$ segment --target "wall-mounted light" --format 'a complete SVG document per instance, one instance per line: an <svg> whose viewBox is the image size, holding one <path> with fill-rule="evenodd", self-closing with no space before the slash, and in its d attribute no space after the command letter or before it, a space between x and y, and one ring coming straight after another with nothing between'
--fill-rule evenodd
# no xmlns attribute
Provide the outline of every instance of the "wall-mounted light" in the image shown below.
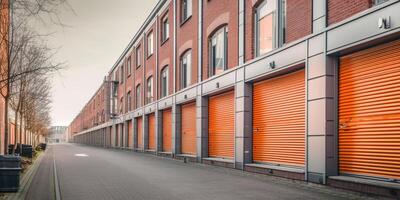
<svg viewBox="0 0 400 200"><path fill-rule="evenodd" d="M185 99L187 99L187 95L185 93L184 98Z"/></svg>
<svg viewBox="0 0 400 200"><path fill-rule="evenodd" d="M269 61L269 65L270 69L275 69L276 66L275 61L271 61L270 63Z"/></svg>
<svg viewBox="0 0 400 200"><path fill-rule="evenodd" d="M382 18L382 17L378 19L378 28L381 29L389 29L391 26L390 16L389 16L385 18Z"/></svg>
<svg viewBox="0 0 400 200"><path fill-rule="evenodd" d="M219 82L216 83L216 88L219 88L220 86Z"/></svg>

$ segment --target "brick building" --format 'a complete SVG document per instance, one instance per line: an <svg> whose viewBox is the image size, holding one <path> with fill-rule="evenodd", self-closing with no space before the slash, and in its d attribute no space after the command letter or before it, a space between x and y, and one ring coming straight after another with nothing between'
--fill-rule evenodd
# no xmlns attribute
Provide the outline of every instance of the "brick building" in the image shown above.
<svg viewBox="0 0 400 200"><path fill-rule="evenodd" d="M356 189L362 188L389 196L394 194L390 190L400 186L400 37L400 1L396 0L239 0L161 0L136 34L107 75L102 87L106 93L100 105L91 100L70 125L75 142L107 147L120 148L229 167L248 171L268 174ZM99 109L103 120L92 123ZM357 183L368 187L356 187Z"/></svg>

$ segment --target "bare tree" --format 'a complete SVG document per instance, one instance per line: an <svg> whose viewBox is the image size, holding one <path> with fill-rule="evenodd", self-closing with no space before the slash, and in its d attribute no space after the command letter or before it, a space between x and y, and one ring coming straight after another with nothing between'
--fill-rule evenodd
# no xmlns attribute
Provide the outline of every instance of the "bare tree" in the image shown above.
<svg viewBox="0 0 400 200"><path fill-rule="evenodd" d="M15 121L18 122L18 116L25 107L26 93L29 87L29 81L38 76L45 76L49 73L62 67L63 63L52 63L54 53L51 48L47 47L43 39L45 36L37 34L28 22L33 19L41 20L44 14L53 22L62 25L58 17L58 8L63 4L68 5L66 0L0 0L0 5L7 3L7 7L1 6L1 13L7 13L9 15L1 15L0 21L9 21L8 30L0 30L0 46L7 46L8 50L7 55L0 58L0 63L6 63L6 66L2 66L0 72L0 92L5 101L5 114L4 118L5 124L5 140L4 142L5 152L7 151L9 134L8 125L8 105L12 105L17 112ZM38 116L34 116L43 122L48 122ZM23 118L22 113L20 117L21 123ZM49 115L47 112L41 114Z"/></svg>

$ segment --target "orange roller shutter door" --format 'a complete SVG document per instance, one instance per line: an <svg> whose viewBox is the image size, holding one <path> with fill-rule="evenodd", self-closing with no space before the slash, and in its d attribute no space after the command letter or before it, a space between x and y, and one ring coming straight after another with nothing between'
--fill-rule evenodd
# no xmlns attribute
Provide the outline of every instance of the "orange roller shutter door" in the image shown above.
<svg viewBox="0 0 400 200"><path fill-rule="evenodd" d="M139 149L143 149L143 138L142 123L142 117L138 117L140 118L137 118L137 137L138 147Z"/></svg>
<svg viewBox="0 0 400 200"><path fill-rule="evenodd" d="M339 169L341 174L353 174L400 180L400 40L393 42L348 55L340 58L339 91Z"/></svg>
<svg viewBox="0 0 400 200"><path fill-rule="evenodd" d="M132 120L128 121L127 126L128 124L128 146L129 148L133 148L133 134L132 121L130 121Z"/></svg>
<svg viewBox="0 0 400 200"><path fill-rule="evenodd" d="M209 136L209 145L208 149L210 157L217 157L222 158L233 159L234 155L234 105L234 90L229 92L225 93L215 96L209 97L209 128L208 132Z"/></svg>
<svg viewBox="0 0 400 200"><path fill-rule="evenodd" d="M155 120L155 114L150 114L148 117L148 146L149 150L155 150L156 146L155 128L156 125Z"/></svg>
<svg viewBox="0 0 400 200"><path fill-rule="evenodd" d="M182 128L181 141L182 139L181 146L181 150L183 154L197 155L196 154L196 107L195 103L192 103L188 104L182 105Z"/></svg>
<svg viewBox="0 0 400 200"><path fill-rule="evenodd" d="M170 109L163 111L163 118L162 116L163 122L163 128L162 126L163 134L163 151L166 152L170 152L172 151L171 147L172 135L172 110Z"/></svg>
<svg viewBox="0 0 400 200"><path fill-rule="evenodd" d="M305 160L305 79L305 70L300 70L295 72L276 77L263 81L254 84L253 93L253 159L255 162L287 165L294 166L304 166Z"/></svg>

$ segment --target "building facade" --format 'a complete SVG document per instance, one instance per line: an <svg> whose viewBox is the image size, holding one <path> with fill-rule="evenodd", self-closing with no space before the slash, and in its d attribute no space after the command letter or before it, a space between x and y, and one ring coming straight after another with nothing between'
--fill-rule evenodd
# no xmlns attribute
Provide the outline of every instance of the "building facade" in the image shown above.
<svg viewBox="0 0 400 200"><path fill-rule="evenodd" d="M8 64L9 64L8 60L8 56L9 52L8 51L9 23L9 5L8 0L0 0L0 76L2 81L0 84L1 89L0 90L1 93L0 98L0 153L2 156L5 152L6 147L5 136L5 129L6 125L5 120L7 116L6 109L6 102L4 96L6 96L8 92L7 88Z"/></svg>
<svg viewBox="0 0 400 200"><path fill-rule="evenodd" d="M52 126L50 129L48 134L46 138L46 141L50 143L62 143L67 141L67 136L68 138L67 132L67 128L69 127L63 126Z"/></svg>
<svg viewBox="0 0 400 200"><path fill-rule="evenodd" d="M396 0L247 0L161 0L156 6L109 72L100 90L104 91L104 96L96 100L97 93L70 125L74 142L113 148L121 148L210 164L214 164L254 172L274 175L348 188L355 183L368 185L368 192L374 191L388 196L393 195L393 189L400 186L400 39L400 1ZM95 124L99 109L102 120Z"/></svg>

